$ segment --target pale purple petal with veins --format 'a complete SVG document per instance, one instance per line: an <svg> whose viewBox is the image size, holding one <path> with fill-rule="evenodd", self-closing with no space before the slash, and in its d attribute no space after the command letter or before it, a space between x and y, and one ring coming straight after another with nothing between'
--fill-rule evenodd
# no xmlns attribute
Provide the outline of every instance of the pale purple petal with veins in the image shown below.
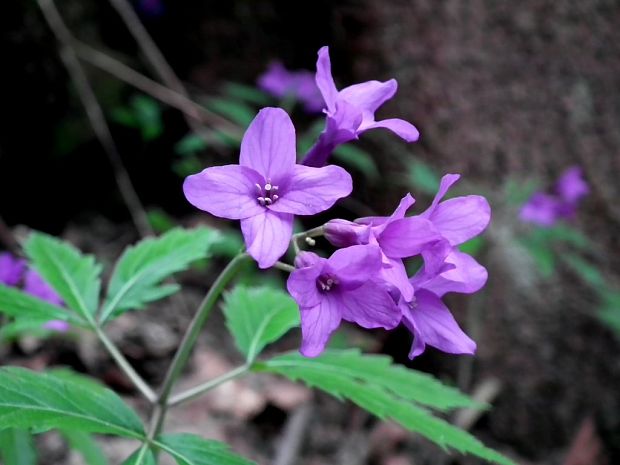
<svg viewBox="0 0 620 465"><path fill-rule="evenodd" d="M319 304L321 299L321 295L316 284L316 280L322 272L324 264L326 260L311 252L303 252L308 260L310 257L309 253L313 255L314 264L306 260L305 267L296 269L290 276L287 281L287 290L296 301L300 307L313 307ZM300 265L296 259L296 266Z"/></svg>
<svg viewBox="0 0 620 465"><path fill-rule="evenodd" d="M401 322L401 313L384 286L374 281L368 281L353 291L346 294L340 297L340 305L342 317L345 321L353 322L364 328L378 328L393 329Z"/></svg>
<svg viewBox="0 0 620 465"><path fill-rule="evenodd" d="M311 307L302 307L300 310L301 317L302 343L300 351L305 357L316 357L323 351L331 334L339 325L341 321L341 316L339 306L340 302L333 296L325 296L318 305Z"/></svg>
<svg viewBox="0 0 620 465"><path fill-rule="evenodd" d="M329 111L335 111L335 103L338 93L338 91L335 85L331 70L331 64L328 47L324 45L318 52L316 79L316 83L325 101Z"/></svg>
<svg viewBox="0 0 620 465"><path fill-rule="evenodd" d="M367 217L359 218L355 220L356 223L365 224L370 224L374 226L385 224L387 222L395 220L404 218L407 211L415 202L415 199L408 192L401 200L398 206L392 214L388 217L385 216L381 217L376 216L374 217Z"/></svg>
<svg viewBox="0 0 620 465"><path fill-rule="evenodd" d="M281 192L280 198L269 207L273 211L303 215L312 215L328 209L340 198L348 196L352 190L352 179L349 173L339 167L331 165L320 168L296 165L293 170L290 178Z"/></svg>
<svg viewBox="0 0 620 465"><path fill-rule="evenodd" d="M381 256L381 251L378 246L364 245L357 245L337 250L327 261L325 268L326 272L334 275L338 280L342 287L351 290L360 286L370 279L377 275L380 270L382 265Z"/></svg>
<svg viewBox="0 0 620 465"><path fill-rule="evenodd" d="M388 257L395 258L402 258L411 257L421 253L424 248L436 241L442 238L437 229L431 221L418 217L409 217L389 222L385 227L377 239L383 251Z"/></svg>
<svg viewBox="0 0 620 465"><path fill-rule="evenodd" d="M457 182L460 178L460 174L447 174L442 177L438 191L435 196L430 206L419 216L425 217L425 218L431 215L439 203L443 198L446 194L452 185Z"/></svg>
<svg viewBox="0 0 620 465"><path fill-rule="evenodd" d="M405 300L410 301L414 294L414 289L408 278L405 266L401 259L393 259L387 258L387 263L384 263L379 274L380 278L387 283L396 287Z"/></svg>
<svg viewBox="0 0 620 465"><path fill-rule="evenodd" d="M389 130L407 142L415 142L419 140L420 134L417 128L410 123L404 120L396 118L370 122L364 121L359 128L359 132L367 131L367 130L383 128Z"/></svg>
<svg viewBox="0 0 620 465"><path fill-rule="evenodd" d="M427 344L444 352L456 354L473 354L476 350L476 343L463 332L449 310L438 297L431 292L422 289L416 292L416 300L413 306L401 305L403 312L403 323L413 332L415 340L409 357L413 358L421 354Z"/></svg>
<svg viewBox="0 0 620 465"><path fill-rule="evenodd" d="M248 128L242 140L240 152L240 165L251 168L264 177L265 182L277 184L285 180L289 175L296 163L296 150L295 129L287 113L279 108L265 108L260 111Z"/></svg>
<svg viewBox="0 0 620 465"><path fill-rule="evenodd" d="M374 122L374 114L381 105L393 97L397 90L397 83L395 79L390 79L389 81L383 82L374 80L352 85L344 88L340 91L338 97L343 100L360 108L363 112L363 123L368 124Z"/></svg>
<svg viewBox="0 0 620 465"><path fill-rule="evenodd" d="M427 217L439 231L443 237L449 241L451 245L459 245L480 234L489 225L491 214L490 204L483 196L471 195L449 199L439 203L429 216Z"/></svg>
<svg viewBox="0 0 620 465"><path fill-rule="evenodd" d="M260 268L270 268L285 253L288 248L292 233L293 223L293 215L286 213L279 213L266 210L255 216L241 220L241 227L248 253L251 256L257 261Z"/></svg>
<svg viewBox="0 0 620 465"><path fill-rule="evenodd" d="M226 165L207 168L198 174L188 176L184 182L183 187L184 194L189 202L196 207L218 217L232 219L243 219L259 214L265 210L257 203L257 184L261 185L265 184L264 178L250 168L237 165Z"/></svg>

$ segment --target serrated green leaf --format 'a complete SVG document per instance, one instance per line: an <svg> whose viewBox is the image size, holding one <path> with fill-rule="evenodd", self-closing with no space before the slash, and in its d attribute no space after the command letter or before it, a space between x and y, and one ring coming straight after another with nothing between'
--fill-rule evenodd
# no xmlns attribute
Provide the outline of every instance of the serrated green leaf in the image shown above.
<svg viewBox="0 0 620 465"><path fill-rule="evenodd" d="M0 431L0 456L4 465L37 465L37 453L31 433L26 430L20 429L11 429Z"/></svg>
<svg viewBox="0 0 620 465"><path fill-rule="evenodd" d="M101 448L92 436L81 431L73 430L62 430L61 434L67 441L70 448L81 454L86 464L91 465L108 465L109 463Z"/></svg>
<svg viewBox="0 0 620 465"><path fill-rule="evenodd" d="M122 463L122 465L156 465L156 459L154 454L151 450L144 446L134 452L131 456Z"/></svg>
<svg viewBox="0 0 620 465"><path fill-rule="evenodd" d="M444 448L450 448L460 452L472 454L489 461L504 465L515 465L512 461L484 445L470 434L434 416L422 407L418 406L416 402L443 409L460 405L472 405L471 401L454 389L443 386L437 381L424 375L418 380L419 373L410 372L403 368L392 365L387 357L363 355L355 351L328 351L321 356L314 359L304 358L297 354L287 354L257 365L257 370L277 373L294 380L300 380L311 386L323 390L340 399L348 399L382 419L392 419L409 430L420 434ZM423 388L424 384L439 386L440 394L435 395L433 388L429 386L430 393Z"/></svg>
<svg viewBox="0 0 620 465"><path fill-rule="evenodd" d="M255 87L233 82L229 82L224 85L223 90L229 96L237 99L246 101L250 103L255 104L261 107L268 106L272 100L266 93Z"/></svg>
<svg viewBox="0 0 620 465"><path fill-rule="evenodd" d="M138 416L114 393L93 383L81 383L68 378L64 379L54 375L34 372L23 368L9 367L0 369L0 429L13 428L35 428L38 432L55 428L93 433L108 433L138 439L144 438L143 426Z"/></svg>
<svg viewBox="0 0 620 465"><path fill-rule="evenodd" d="M230 452L227 444L212 440L207 440L191 434L170 434L161 436L157 440L156 445L164 450L174 458L178 465L252 465L254 462Z"/></svg>
<svg viewBox="0 0 620 465"><path fill-rule="evenodd" d="M210 110L216 112L243 127L248 127L254 118L256 113L255 109L243 103L229 99L219 98L209 98L206 103L206 107Z"/></svg>
<svg viewBox="0 0 620 465"><path fill-rule="evenodd" d="M0 312L16 318L40 321L45 322L51 320L64 320L77 325L83 325L84 321L64 308L54 305L30 295L20 290L0 284Z"/></svg>
<svg viewBox="0 0 620 465"><path fill-rule="evenodd" d="M355 146L348 144L337 146L333 153L333 158L346 166L354 168L360 172L370 181L376 181L379 177L379 170L372 156L367 152Z"/></svg>
<svg viewBox="0 0 620 465"><path fill-rule="evenodd" d="M92 322L98 305L101 282L100 279L101 265L97 263L94 257L83 254L73 246L56 238L40 233L32 233L24 245L25 252L36 270L43 278L62 298L67 306L79 314L87 321Z"/></svg>
<svg viewBox="0 0 620 465"><path fill-rule="evenodd" d="M194 261L207 256L211 245L218 239L219 235L214 229L200 228L189 230L178 228L169 231L158 238L152 238L144 239L136 245L127 249L117 263L110 281L108 292L101 318L103 322L127 310L142 308L147 303L171 294L179 288L173 285L160 285L161 281L176 272L184 270Z"/></svg>
<svg viewBox="0 0 620 465"><path fill-rule="evenodd" d="M277 340L292 328L299 325L299 311L296 303L289 295L279 290L267 288L250 288L239 286L225 296L224 312L226 319L226 323L234 338L238 348L246 357L247 361L251 363L266 345Z"/></svg>

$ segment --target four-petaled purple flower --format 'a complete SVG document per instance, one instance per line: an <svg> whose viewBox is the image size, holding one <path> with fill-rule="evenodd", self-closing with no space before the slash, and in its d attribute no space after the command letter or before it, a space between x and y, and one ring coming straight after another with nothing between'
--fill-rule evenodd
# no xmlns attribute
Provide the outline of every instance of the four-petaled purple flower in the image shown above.
<svg viewBox="0 0 620 465"><path fill-rule="evenodd" d="M22 259L15 257L10 252L5 252L0 255L0 284L12 287L17 286L21 280L26 267L26 262Z"/></svg>
<svg viewBox="0 0 620 465"><path fill-rule="evenodd" d="M257 83L261 89L279 99L283 99L292 97L300 102L307 113L320 113L324 105L323 98L316 84L313 72L305 70L292 71L285 68L281 62L276 61L271 63L266 72L259 76Z"/></svg>
<svg viewBox="0 0 620 465"><path fill-rule="evenodd" d="M329 259L322 258L311 252L302 252L296 261L297 269L290 274L287 284L288 290L300 307L302 332L301 354L310 357L317 356L322 352L331 334L339 325L342 320L353 322L365 328L380 328L391 329L398 325L401 319L401 314L385 285L378 278L382 266L380 249L376 246L360 245L337 250Z"/></svg>
<svg viewBox="0 0 620 465"><path fill-rule="evenodd" d="M393 79L383 82L373 80L349 86L339 91L336 87L331 72L331 65L328 48L324 46L319 50L317 63L316 82L325 102L326 126L318 141L310 150L303 161L303 165L319 167L325 165L332 151L339 145L358 138L360 134L370 129L379 128L389 129L397 135L408 142L413 142L419 139L419 132L412 124L401 119L388 119L379 121L375 121L375 113L380 106L393 97L397 89L397 82Z"/></svg>
<svg viewBox="0 0 620 465"><path fill-rule="evenodd" d="M183 188L186 197L193 205L218 217L241 220L241 227L248 253L256 260L261 268L269 268L286 252L291 238L294 215L312 215L330 208L337 200L350 194L352 187L352 177L342 168L335 166L313 168L296 164L295 130L289 116L280 108L266 108L261 110L244 135L241 145L239 165L230 165L211 167L186 179Z"/></svg>
<svg viewBox="0 0 620 465"><path fill-rule="evenodd" d="M572 219L575 215L577 209L580 202L590 191L588 184L584 180L581 168L576 165L567 169L561 176L555 184L553 193L535 192L522 207L519 213L519 218L526 223L531 223L543 227L549 227L554 225L560 220Z"/></svg>

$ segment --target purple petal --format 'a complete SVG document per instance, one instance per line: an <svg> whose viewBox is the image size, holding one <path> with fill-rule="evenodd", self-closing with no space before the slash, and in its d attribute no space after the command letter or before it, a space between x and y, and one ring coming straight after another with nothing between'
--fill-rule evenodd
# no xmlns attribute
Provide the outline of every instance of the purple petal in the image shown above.
<svg viewBox="0 0 620 465"><path fill-rule="evenodd" d="M400 259L388 259L388 264L384 263L379 274L380 278L390 284L397 288L400 293L405 300L410 301L412 298L414 293L414 289L408 278L406 269L402 260Z"/></svg>
<svg viewBox="0 0 620 465"><path fill-rule="evenodd" d="M561 216L562 207L561 203L557 197L543 193L535 193L530 198L522 207L519 213L519 217L521 221L538 225L544 227L551 226L556 223Z"/></svg>
<svg viewBox="0 0 620 465"><path fill-rule="evenodd" d="M337 300L332 296L325 296L318 305L308 308L303 306L300 310L301 317L302 343L300 351L305 357L316 357L323 351L331 334L340 325L341 317Z"/></svg>
<svg viewBox="0 0 620 465"><path fill-rule="evenodd" d="M272 212L268 210L264 210L261 214L241 220L241 227L248 253L257 261L260 268L269 268L287 251L292 235L293 219L293 215L289 214Z"/></svg>
<svg viewBox="0 0 620 465"><path fill-rule="evenodd" d="M449 292L455 292L468 294L476 292L482 288L486 283L488 276L487 270L481 265L471 256L455 249L450 253L446 259L446 263L453 265L453 268L443 272L423 284L424 289L428 290L440 297Z"/></svg>
<svg viewBox="0 0 620 465"><path fill-rule="evenodd" d="M301 308L308 307L313 307L319 304L323 296L318 290L316 281L323 269L324 263L326 260L316 256L319 260L315 265L297 269L291 272L287 281L287 290Z"/></svg>
<svg viewBox="0 0 620 465"><path fill-rule="evenodd" d="M414 333L415 339L409 358L413 358L422 353L427 344L447 353L458 354L475 354L476 344L461 329L448 309L439 298L429 291L419 290L416 294L416 302L413 308L401 306L405 325Z"/></svg>
<svg viewBox="0 0 620 465"><path fill-rule="evenodd" d="M266 71L258 78L257 83L259 88L272 95L275 97L280 98L285 97L290 86L290 81L291 79L289 71L285 68L281 62L277 61L270 63Z"/></svg>
<svg viewBox="0 0 620 465"><path fill-rule="evenodd" d="M24 292L54 305L61 306L65 304L62 299L50 285L43 279L39 273L32 269L28 269L25 274L24 279Z"/></svg>
<svg viewBox="0 0 620 465"><path fill-rule="evenodd" d="M348 172L340 167L331 165L320 168L315 168L296 164L287 185L281 192L281 197L268 208L272 210L284 213L292 213L298 215L312 215L328 209L339 199L348 196L352 190L352 179Z"/></svg>
<svg viewBox="0 0 620 465"><path fill-rule="evenodd" d="M419 216L425 217L425 218L431 215L436 207L446 194L450 187L459 180L460 176L459 174L447 174L442 177L438 191L428 209Z"/></svg>
<svg viewBox="0 0 620 465"><path fill-rule="evenodd" d="M301 251L296 255L295 259L294 264L296 268L304 268L311 267L316 265L320 262L325 262L326 260L313 252Z"/></svg>
<svg viewBox="0 0 620 465"><path fill-rule="evenodd" d="M378 238L379 243L381 248L386 255L391 258L402 258L411 257L420 253L427 246L433 242L441 239L441 236L433 224L428 220L418 217L408 217L388 223L385 228Z"/></svg>
<svg viewBox="0 0 620 465"><path fill-rule="evenodd" d="M436 275L446 268L446 259L453 249L448 240L442 239L425 246L421 253L424 261L424 269L427 274L434 277ZM453 264L449 267L452 268Z"/></svg>
<svg viewBox="0 0 620 465"><path fill-rule="evenodd" d="M432 213L429 218L442 235L453 245L461 244L481 233L488 225L490 221L491 213L490 205L484 197L475 195L457 197L439 203Z"/></svg>
<svg viewBox="0 0 620 465"><path fill-rule="evenodd" d="M47 330L64 333L68 331L71 327L71 325L65 321L61 320L51 320L45 323L44 323L42 327Z"/></svg>
<svg viewBox="0 0 620 465"><path fill-rule="evenodd" d="M353 322L365 328L380 328L391 329L395 327L400 323L402 316L400 311L387 291L384 286L373 281L368 281L355 290L342 292L338 297L339 301L339 306L342 310L342 318L349 322Z"/></svg>
<svg viewBox="0 0 620 465"><path fill-rule="evenodd" d="M374 80L352 85L342 89L339 93L339 98L343 99L352 104L360 108L364 111L364 121L369 123L374 121L374 114L379 107L386 101L393 97L397 90L397 83L395 79L391 79L385 82L382 82Z"/></svg>
<svg viewBox="0 0 620 465"><path fill-rule="evenodd" d="M410 193L407 193L401 200L398 206L390 217L366 217L360 218L355 220L356 223L365 224L370 224L376 226L384 224L389 221L400 219L404 218L407 211L415 202L415 200Z"/></svg>
<svg viewBox="0 0 620 465"><path fill-rule="evenodd" d="M578 166L573 166L565 171L557 182L555 187L557 192L564 202L574 204L580 201L583 197L589 193L590 189L588 185L583 178L582 169Z"/></svg>
<svg viewBox="0 0 620 465"><path fill-rule="evenodd" d="M7 252L0 254L0 284L4 284L8 286L16 286L21 280L26 267L26 262L22 259L13 256L11 253Z"/></svg>
<svg viewBox="0 0 620 465"><path fill-rule="evenodd" d="M329 55L329 50L327 46L323 46L318 52L316 79L316 83L325 101L329 111L335 111L335 104L338 93L331 71L331 63Z"/></svg>
<svg viewBox="0 0 620 465"><path fill-rule="evenodd" d="M355 289L377 275L380 270L382 265L381 258L381 251L378 246L366 245L357 245L338 250L328 258L325 271L334 275L340 283L340 287L347 289Z"/></svg>
<svg viewBox="0 0 620 465"><path fill-rule="evenodd" d="M362 225L342 219L335 219L325 223L324 237L333 245L337 247L348 247L353 245L368 244L370 233L370 227L367 225Z"/></svg>
<svg viewBox="0 0 620 465"><path fill-rule="evenodd" d="M256 184L264 185L264 178L250 168L237 165L226 165L207 168L201 172L187 177L184 182L183 189L186 198L194 206L215 216L231 219L242 219L257 215L266 210L258 204Z"/></svg>
<svg viewBox="0 0 620 465"><path fill-rule="evenodd" d="M328 114L325 132L327 138L334 147L358 138L359 128L363 119L363 113L361 109L343 100L337 100L334 105L335 110Z"/></svg>
<svg viewBox="0 0 620 465"><path fill-rule="evenodd" d="M410 123L404 120L396 118L372 122L363 122L359 129L360 132L378 128L384 128L393 132L407 142L414 142L418 140L420 135L418 129Z"/></svg>
<svg viewBox="0 0 620 465"><path fill-rule="evenodd" d="M248 128L241 143L240 156L240 165L251 168L264 177L267 182L278 184L286 180L296 162L296 150L295 129L287 113L279 108L263 108L254 119Z"/></svg>

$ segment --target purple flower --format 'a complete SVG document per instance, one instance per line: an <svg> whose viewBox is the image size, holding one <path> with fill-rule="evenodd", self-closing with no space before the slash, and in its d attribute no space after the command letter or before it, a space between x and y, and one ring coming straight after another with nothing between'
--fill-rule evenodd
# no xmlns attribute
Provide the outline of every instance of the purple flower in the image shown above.
<svg viewBox="0 0 620 465"><path fill-rule="evenodd" d="M277 98L281 99L293 97L302 103L305 110L309 113L317 113L321 111L324 105L323 98L315 82L314 75L309 71L304 70L290 71L285 68L281 62L273 62L269 66L266 72L261 75L258 80L258 87Z"/></svg>
<svg viewBox="0 0 620 465"><path fill-rule="evenodd" d="M301 252L296 263L299 268L292 272L287 283L288 290L300 307L301 316L302 340L301 353L308 357L315 357L323 351L331 334L339 325L342 320L353 322L365 328L380 328L391 329L398 325L401 319L401 314L384 284L377 279L381 266L381 252L378 247L358 245L338 250L327 260L311 252Z"/></svg>
<svg viewBox="0 0 620 465"><path fill-rule="evenodd" d="M12 287L17 285L21 281L26 265L24 260L13 256L11 253L7 252L0 254L0 283Z"/></svg>
<svg viewBox="0 0 620 465"><path fill-rule="evenodd" d="M403 315L403 322L415 337L409 356L411 359L423 353L427 344L444 352L456 354L473 354L476 349L476 343L463 332L449 310L442 301L440 297L449 292L456 292L469 294L477 291L483 287L487 279L487 271L470 256L454 249L446 259L444 268L437 273L428 273L424 267L410 280L416 291L412 300L401 298L399 306Z"/></svg>
<svg viewBox="0 0 620 465"><path fill-rule="evenodd" d="M269 268L286 252L291 238L294 215L312 215L330 208L337 200L350 194L352 187L352 177L342 168L335 166L313 168L296 164L295 130L289 116L280 108L265 108L260 111L247 130L241 143L240 164L210 167L186 179L183 186L185 196L191 204L218 217L241 220L241 227L248 253L256 260L261 268Z"/></svg>
<svg viewBox="0 0 620 465"><path fill-rule="evenodd" d="M379 128L387 128L408 142L415 142L419 137L419 132L413 125L401 119L388 119L379 121L375 121L375 113L380 106L395 95L397 88L397 82L393 79L385 82L375 81L370 81L349 86L338 92L331 73L331 65L328 48L324 46L319 50L317 63L316 82L325 102L326 126L315 146L309 151L303 161L303 165L319 167L325 165L330 154L338 145L358 138L360 134L370 129Z"/></svg>
<svg viewBox="0 0 620 465"><path fill-rule="evenodd" d="M573 218L580 202L590 191L589 187L583 178L581 167L574 166L567 169L559 178L554 187L554 192L550 194L541 192L534 193L530 198L522 207L519 213L519 217L523 222L530 223L543 227L551 227L560 220Z"/></svg>
<svg viewBox="0 0 620 465"><path fill-rule="evenodd" d="M63 333L69 331L71 327L71 325L65 321L61 320L51 320L43 324L42 328L50 331L59 332Z"/></svg>
<svg viewBox="0 0 620 465"><path fill-rule="evenodd" d="M62 299L46 281L42 278L40 274L33 269L29 268L25 274L23 291L31 295L54 305L61 306L65 304Z"/></svg>

